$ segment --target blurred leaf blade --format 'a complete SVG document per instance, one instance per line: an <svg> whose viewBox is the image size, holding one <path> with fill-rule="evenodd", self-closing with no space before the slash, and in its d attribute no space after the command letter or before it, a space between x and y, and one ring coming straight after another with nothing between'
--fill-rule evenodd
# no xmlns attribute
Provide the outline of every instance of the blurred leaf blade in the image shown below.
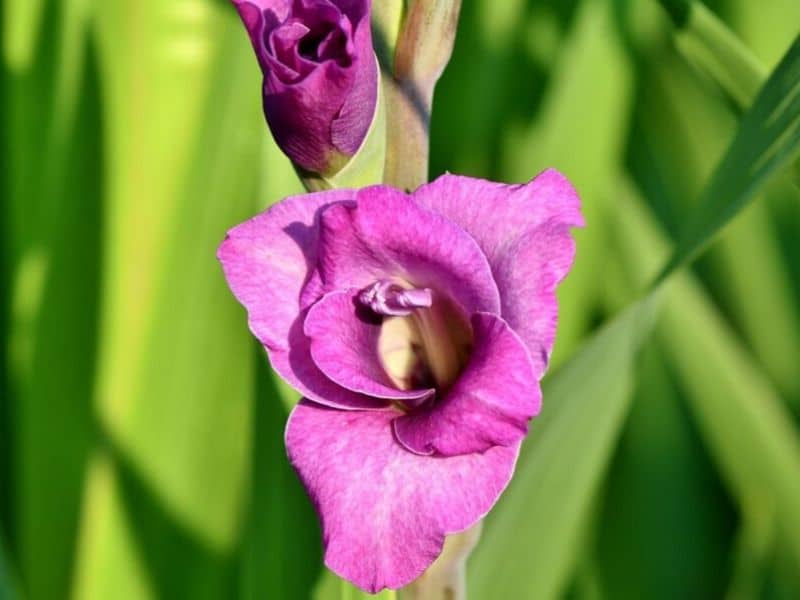
<svg viewBox="0 0 800 600"><path fill-rule="evenodd" d="M38 39L38 35L46 4L46 0L7 0L3 5L3 42L2 46L4 62L13 70L19 72L28 68L33 58Z"/></svg>
<svg viewBox="0 0 800 600"><path fill-rule="evenodd" d="M340 578L332 572L325 569L318 580L311 596L312 600L366 600L370 599L383 600L397 600L399 595L395 590L384 590L374 595L362 591L346 581Z"/></svg>
<svg viewBox="0 0 800 600"><path fill-rule="evenodd" d="M734 140L716 171L678 244L672 257L658 278L662 281L673 271L690 260L704 248L724 225L737 214L774 172L788 164L800 151L800 37L798 37L761 90L753 105L744 116Z"/></svg>
<svg viewBox="0 0 800 600"><path fill-rule="evenodd" d="M8 553L4 539L0 535L0 597L4 600L18 600L20 596L15 578L11 570Z"/></svg>
<svg viewBox="0 0 800 600"><path fill-rule="evenodd" d="M183 593L195 598L229 596L235 589L240 524L247 491L253 388L252 354L243 311L230 296L214 254L227 229L252 214L257 181L260 137L250 127L260 117L257 66L231 6L202 0L178 3L101 3L97 9L97 37L100 50L108 128L109 157L101 353L95 397L107 446L99 451L85 506L80 559L74 590L76 598L139 597L174 597Z"/></svg>
<svg viewBox="0 0 800 600"><path fill-rule="evenodd" d="M626 414L632 389L633 364L638 347L652 324L658 300L657 293L632 306L589 340L575 356L544 383L545 406L523 448L514 479L498 505L487 519L482 539L469 563L468 581L471 593L478 597L522 597L553 598L562 591L575 560L572 547L577 540L593 494L596 490ZM528 556L533 539L539 551L534 561L509 561L509 556Z"/></svg>
<svg viewBox="0 0 800 600"><path fill-rule="evenodd" d="M675 294L681 294L681 299L665 309L664 323L658 334L664 339L672 360L686 385L699 423L730 484L743 503L749 494L755 494L758 501L769 503L774 502L789 541L800 565L800 519L795 508L800 504L800 440L784 404L738 343L708 302L694 288L677 284ZM685 327L689 314L695 326Z"/></svg>
<svg viewBox="0 0 800 600"><path fill-rule="evenodd" d="M719 281L716 288L724 295L724 307L731 311L733 320L758 360L765 374L772 379L786 402L800 409L800 380L797 376L797 358L800 354L800 311L792 293L790 275L786 264L787 260L778 243L776 230L769 209L767 196L748 205L725 231L709 261L717 270Z"/></svg>
<svg viewBox="0 0 800 600"><path fill-rule="evenodd" d="M96 122L99 100L97 74L88 37L88 4L83 0L68 0L57 5L42 3L41 27L48 33L39 37L31 30L31 55L23 65L12 65L7 93L11 100L3 116L9 160L3 164L9 180L8 204L3 207L10 226L7 232L12 302L9 327L9 380L8 395L11 473L9 487L12 545L21 583L31 598L55 597L68 587L72 571L84 474L93 436L90 396L93 383L99 287L101 188L95 169L103 163L101 134Z"/></svg>
<svg viewBox="0 0 800 600"><path fill-rule="evenodd" d="M765 373L774 379L780 392L791 405L800 406L800 380L796 376L796 357L800 352L800 314L796 284L793 280L792 220L797 220L791 211L800 199L779 176L774 184L765 187L762 198L750 202L713 243L697 265L720 307L752 348ZM649 201L672 234L677 236L686 221L693 199L698 198L735 132L739 112L725 98L710 92L709 87L672 47L642 48L644 80L641 85L645 91L637 106L637 135L632 140L633 172ZM773 25L770 31L770 47L776 38L792 41L797 31L797 20L789 20L776 27L782 3L761 6L762 18ZM756 19L740 25L740 33L764 27L764 22ZM785 202L785 215L778 214L777 202Z"/></svg>
<svg viewBox="0 0 800 600"><path fill-rule="evenodd" d="M716 475L716 470L692 422L666 356L656 339L652 337L643 346L636 371L636 389L628 419L598 501L600 509L592 521L596 530L593 552L598 565L604 598L648 598L655 589L662 598L721 598L727 586L729 557L723 550L731 545L736 526L736 509ZM667 540L671 543L653 543L653 540Z"/></svg>
<svg viewBox="0 0 800 600"><path fill-rule="evenodd" d="M691 410L726 481L744 511L755 505L758 510L775 510L787 541L800 565L800 516L795 509L800 503L800 437L789 413L768 379L764 377L694 278L687 273L676 273L664 286L663 312L656 332L687 390ZM621 254L638 284L642 286L659 262L650 257L667 254L668 247L630 186L623 183L618 220L621 227L617 239L626 241L627 247Z"/></svg>
<svg viewBox="0 0 800 600"><path fill-rule="evenodd" d="M322 565L321 534L311 502L287 459L283 441L283 433L291 402L296 400L296 392L284 389L267 363L264 349L258 344L256 352L256 392L253 423L250 506L245 530L245 554L243 562L243 598L256 600L267 597L298 599L311 597L312 587L324 569Z"/></svg>
<svg viewBox="0 0 800 600"><path fill-rule="evenodd" d="M745 110L750 103L765 79L767 74L763 66L755 56L722 21L700 2L695 0L661 0L676 26L676 43L683 54L696 68L710 76L731 98L741 110Z"/></svg>

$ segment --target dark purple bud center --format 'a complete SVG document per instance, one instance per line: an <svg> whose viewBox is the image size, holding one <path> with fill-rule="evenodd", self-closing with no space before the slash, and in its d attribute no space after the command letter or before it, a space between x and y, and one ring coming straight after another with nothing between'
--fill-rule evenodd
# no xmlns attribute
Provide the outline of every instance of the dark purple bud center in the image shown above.
<svg viewBox="0 0 800 600"><path fill-rule="evenodd" d="M328 61L333 61L344 69L352 65L355 55L355 49L352 38L352 25L347 16L340 11L338 7L326 0L311 2L296 0L287 20L268 31L265 42L268 53L271 57L270 64L277 76L286 83L295 83L304 78L319 64Z"/></svg>

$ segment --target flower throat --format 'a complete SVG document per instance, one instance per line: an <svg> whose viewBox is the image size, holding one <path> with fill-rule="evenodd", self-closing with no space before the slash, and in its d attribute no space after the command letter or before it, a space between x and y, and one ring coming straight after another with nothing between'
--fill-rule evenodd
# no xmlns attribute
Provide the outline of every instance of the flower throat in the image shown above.
<svg viewBox="0 0 800 600"><path fill-rule="evenodd" d="M406 284L382 278L363 290L358 297L360 303L377 315L382 316L381 330L378 342L377 352L385 373L396 387L403 390L435 388L439 394L443 393L455 382L468 360L472 346L472 330L462 313L449 298L429 288L416 288Z"/></svg>

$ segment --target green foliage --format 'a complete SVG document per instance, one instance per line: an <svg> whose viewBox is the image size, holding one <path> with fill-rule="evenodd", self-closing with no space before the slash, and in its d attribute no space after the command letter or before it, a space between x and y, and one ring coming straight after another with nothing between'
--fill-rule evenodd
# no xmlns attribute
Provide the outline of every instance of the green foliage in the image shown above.
<svg viewBox="0 0 800 600"><path fill-rule="evenodd" d="M386 590L374 595L363 592L347 582L340 579L330 571L326 571L320 578L311 596L312 600L366 600L372 598L379 600L396 600L397 596L396 592L390 590Z"/></svg>
<svg viewBox="0 0 800 600"><path fill-rule="evenodd" d="M676 43L682 52L698 69L714 79L739 107L747 107L765 78L764 69L748 48L708 9L701 2L693 1L676 3L669 0L663 0L662 4L673 19L677 28ZM680 10L674 5L681 4Z"/></svg>
<svg viewBox="0 0 800 600"><path fill-rule="evenodd" d="M578 235L578 263L560 292L561 312L553 372L544 380L544 412L533 424L509 489L485 521L484 534L467 567L471 598L635 597L797 597L800 592L800 377L800 205L795 168L800 142L800 5L790 0L647 1L583 0L464 1L453 58L436 91L432 125L432 169L512 181L526 180L550 165L566 173L580 191L588 224ZM311 505L284 455L282 428L298 396L275 378L247 331L245 315L226 288L213 254L226 229L281 198L303 190L289 163L269 138L259 106L260 73L230 3L212 0L6 1L2 10L0 207L0 598L268 598L346 600L368 597L322 567L319 528ZM381 179L383 136L370 136L361 159L323 185L349 188ZM404 3L383 6L374 25L386 42L380 56L387 65Z"/></svg>
<svg viewBox="0 0 800 600"><path fill-rule="evenodd" d="M543 391L548 403L533 428L533 434L520 457L514 480L494 512L488 518L482 541L470 562L469 585L471 592L480 598L499 597L553 597L563 588L575 559L574 548L580 542L581 526L614 447L615 441L629 407L636 351L651 327L658 300L656 295L634 305L597 334L556 374L547 380ZM533 539L537 548L530 560L509 560L509 556L529 556Z"/></svg>
<svg viewBox="0 0 800 600"><path fill-rule="evenodd" d="M800 37L798 37L762 89L750 110L744 115L736 137L714 175L677 246L673 257L660 276L661 279L693 257L713 239L713 234L736 215L753 196L754 189L765 183L774 172L790 163L800 151L800 58Z"/></svg>
<svg viewBox="0 0 800 600"><path fill-rule="evenodd" d="M3 538L0 536L0 598L7 600L16 600L18 594L8 561L7 552Z"/></svg>

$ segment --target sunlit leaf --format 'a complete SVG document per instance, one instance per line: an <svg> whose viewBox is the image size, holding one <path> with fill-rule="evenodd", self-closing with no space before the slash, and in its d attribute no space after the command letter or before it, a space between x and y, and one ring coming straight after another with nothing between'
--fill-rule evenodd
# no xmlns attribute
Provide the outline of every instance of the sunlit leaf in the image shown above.
<svg viewBox="0 0 800 600"><path fill-rule="evenodd" d="M33 59L45 6L47 0L7 0L2 6L4 27L2 33L2 46L4 62L13 70L18 72L25 70Z"/></svg>
<svg viewBox="0 0 800 600"><path fill-rule="evenodd" d="M31 30L32 58L9 78L8 109L2 116L9 159L3 166L9 184L8 201L3 207L11 229L2 232L10 260L9 386L3 401L9 403L9 447L12 475L7 493L12 505L15 559L21 579L32 598L54 597L69 585L85 466L93 436L90 398L93 384L100 257L100 184L96 170L102 163L102 145L96 123L99 98L96 72L88 48L88 4L83 0L68 0L44 12L41 24L49 33L39 37Z"/></svg>
<svg viewBox="0 0 800 600"><path fill-rule="evenodd" d="M236 573L239 532L246 501L253 391L253 360L244 312L228 292L214 253L226 230L252 214L257 184L260 132L250 125L261 120L257 66L230 5L199 0L165 4L154 0L141 3L101 3L97 6L98 34L109 156L100 360L95 394L106 445L100 452L87 493L75 595L79 598L139 598L143 588L159 597L174 597L179 593L198 598L229 596ZM133 587L119 585L119 581L138 583Z"/></svg>

